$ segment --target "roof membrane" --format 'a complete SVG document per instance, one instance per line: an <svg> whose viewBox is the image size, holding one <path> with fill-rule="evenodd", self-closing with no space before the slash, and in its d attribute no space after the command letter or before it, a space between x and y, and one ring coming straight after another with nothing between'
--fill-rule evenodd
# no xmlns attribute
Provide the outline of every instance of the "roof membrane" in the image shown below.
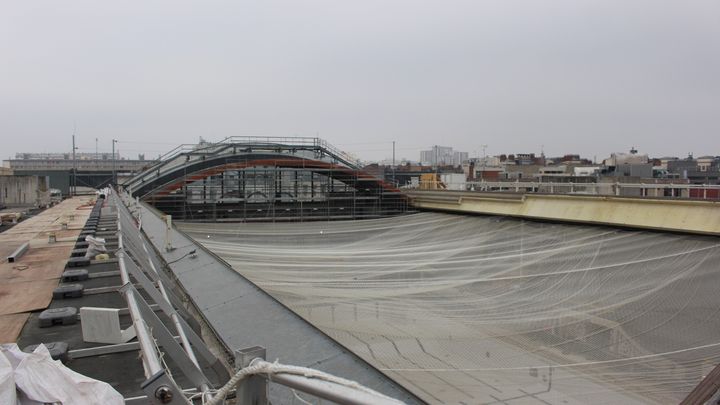
<svg viewBox="0 0 720 405"><path fill-rule="evenodd" d="M718 269L720 246L719 238L600 227L532 222L506 218L424 213L376 220L300 223L182 224L181 228L285 305L429 403L475 404L480 403L675 403L683 399L720 360L720 307Z"/></svg>

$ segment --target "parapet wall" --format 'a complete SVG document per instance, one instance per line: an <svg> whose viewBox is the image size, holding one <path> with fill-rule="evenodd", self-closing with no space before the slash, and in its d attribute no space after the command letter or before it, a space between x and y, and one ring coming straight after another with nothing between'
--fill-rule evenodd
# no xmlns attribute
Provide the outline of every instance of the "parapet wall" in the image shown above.
<svg viewBox="0 0 720 405"><path fill-rule="evenodd" d="M509 216L533 219L617 226L646 229L714 235L720 236L720 202L599 196L487 193L440 191L410 191L411 203L415 208L453 212Z"/></svg>
<svg viewBox="0 0 720 405"><path fill-rule="evenodd" d="M6 176L0 175L0 204L9 207L44 207L50 205L50 195L49 188L46 177L36 176L24 176L16 175Z"/></svg>

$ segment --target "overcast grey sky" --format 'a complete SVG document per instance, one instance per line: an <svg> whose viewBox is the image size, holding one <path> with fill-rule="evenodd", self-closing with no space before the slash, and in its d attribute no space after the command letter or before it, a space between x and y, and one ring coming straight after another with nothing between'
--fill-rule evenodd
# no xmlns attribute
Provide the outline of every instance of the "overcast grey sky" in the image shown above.
<svg viewBox="0 0 720 405"><path fill-rule="evenodd" d="M230 135L319 136L367 160L391 156L391 140L397 141L397 155L418 160L420 150L439 143L477 154L486 143L488 154L540 151L541 144L549 155L576 153L600 159L614 151L625 151L634 145L651 155L720 154L720 0L635 0L317 1L13 1L0 1L0 158L26 151L69 151L75 121L80 151L94 152L97 137L101 151L109 151L112 137L118 139L120 152L127 157L145 151L152 156L200 137L216 141Z"/></svg>

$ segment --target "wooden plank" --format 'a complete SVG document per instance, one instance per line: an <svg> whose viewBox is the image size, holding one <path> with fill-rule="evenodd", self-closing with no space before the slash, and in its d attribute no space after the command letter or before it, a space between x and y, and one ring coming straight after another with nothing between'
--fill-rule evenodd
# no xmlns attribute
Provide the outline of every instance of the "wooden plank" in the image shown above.
<svg viewBox="0 0 720 405"><path fill-rule="evenodd" d="M15 343L29 317L30 313L19 313L21 314L0 315L0 343Z"/></svg>
<svg viewBox="0 0 720 405"><path fill-rule="evenodd" d="M5 284L0 284L0 315L14 314L39 310L47 308L52 298L52 293L54 289L59 284L56 278L51 280L45 280L15 283Z"/></svg>

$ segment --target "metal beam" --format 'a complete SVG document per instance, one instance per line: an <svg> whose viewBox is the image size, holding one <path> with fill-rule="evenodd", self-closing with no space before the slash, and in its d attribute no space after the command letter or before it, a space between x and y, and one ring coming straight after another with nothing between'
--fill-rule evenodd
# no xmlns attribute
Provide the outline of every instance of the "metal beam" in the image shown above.
<svg viewBox="0 0 720 405"><path fill-rule="evenodd" d="M26 242L20 246L9 256L7 258L8 263L13 263L17 261L29 248L29 242Z"/></svg>
<svg viewBox="0 0 720 405"><path fill-rule="evenodd" d="M111 354L140 350L140 346L138 342L127 342L129 343L124 343L79 349L72 350L68 352L69 358L76 359ZM179 337L175 337L175 341L179 341Z"/></svg>
<svg viewBox="0 0 720 405"><path fill-rule="evenodd" d="M140 284L153 301L157 303L160 308L165 314L176 322L176 328L189 359L199 368L199 364L192 351L191 344L212 367L218 374L221 379L229 379L229 375L218 359L211 353L202 340L189 326L169 303L154 286L150 279L132 262L127 267L130 273Z"/></svg>
<svg viewBox="0 0 720 405"><path fill-rule="evenodd" d="M236 386L236 396L238 403L243 404L264 405L268 404L268 380L258 375L254 375L243 380ZM264 347L256 346L235 351L235 365L237 370L245 368L249 366L254 359L266 359L266 351Z"/></svg>
<svg viewBox="0 0 720 405"><path fill-rule="evenodd" d="M101 272L89 273L88 278L92 279L99 278L112 277L120 275L120 271L104 271L106 272Z"/></svg>
<svg viewBox="0 0 720 405"><path fill-rule="evenodd" d="M137 292L132 285L126 284L122 289L135 292L138 306L143 317L150 325L158 342L182 371L194 385L195 387L200 389L203 385L212 386L207 378L197 365L193 363L179 344L173 338L173 337L164 325L142 297Z"/></svg>
<svg viewBox="0 0 720 405"><path fill-rule="evenodd" d="M143 365L145 372L147 378L159 372L162 368L155 346L155 343L145 321L142 316L136 300L136 291L130 282L125 265L124 251L117 252L121 272L121 276L124 286L119 290L124 297L127 303L129 312L135 328L138 341L141 347Z"/></svg>

